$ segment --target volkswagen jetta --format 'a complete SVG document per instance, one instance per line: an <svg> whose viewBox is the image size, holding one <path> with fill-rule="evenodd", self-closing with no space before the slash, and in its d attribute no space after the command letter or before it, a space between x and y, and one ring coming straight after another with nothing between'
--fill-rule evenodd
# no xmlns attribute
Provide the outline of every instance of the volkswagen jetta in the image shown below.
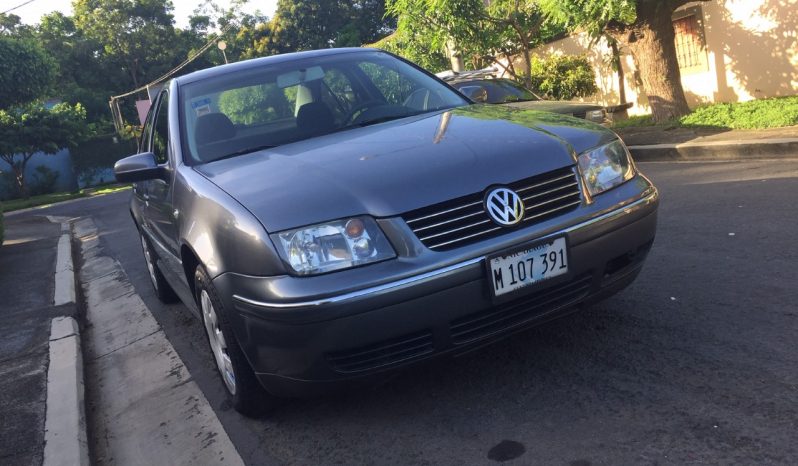
<svg viewBox="0 0 798 466"><path fill-rule="evenodd" d="M161 300L180 299L203 320L212 354L236 410L254 414L282 397L322 392L347 381L368 378L436 356L456 355L603 298L628 286L637 276L655 236L658 194L651 182L637 170L626 147L613 132L590 122L555 114L474 103L427 72L391 54L374 49L338 49L275 56L216 67L173 79L154 101L143 129L139 154L120 160L114 168L119 181L135 183L130 207L153 286Z"/></svg>

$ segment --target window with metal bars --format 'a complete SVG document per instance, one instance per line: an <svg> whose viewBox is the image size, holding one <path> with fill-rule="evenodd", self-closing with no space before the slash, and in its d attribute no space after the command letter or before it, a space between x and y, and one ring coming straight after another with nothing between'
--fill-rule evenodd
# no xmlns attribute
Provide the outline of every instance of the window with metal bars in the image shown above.
<svg viewBox="0 0 798 466"><path fill-rule="evenodd" d="M706 53L703 41L702 27L697 15L689 15L672 21L675 33L675 42L678 62L680 69L689 69L698 67L702 67L706 65Z"/></svg>

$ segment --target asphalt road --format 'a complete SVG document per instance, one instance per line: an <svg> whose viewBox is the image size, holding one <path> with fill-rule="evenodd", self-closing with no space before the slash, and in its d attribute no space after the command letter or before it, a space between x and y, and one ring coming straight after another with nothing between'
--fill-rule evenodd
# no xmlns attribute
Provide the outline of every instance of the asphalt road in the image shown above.
<svg viewBox="0 0 798 466"><path fill-rule="evenodd" d="M268 419L250 421L233 412L224 400L224 388L216 372L199 323L182 305L163 306L153 295L126 205L129 192L49 208L46 213L66 216L92 215L101 232L104 249L121 262L135 287L158 320L220 418L244 460L251 464L489 464L496 460L515 458L514 464L576 465L619 464L793 464L798 462L798 256L798 161L742 163L653 163L640 165L662 190L659 234L644 271L632 287L603 303L466 356L406 370L382 387L319 399L289 401Z"/></svg>

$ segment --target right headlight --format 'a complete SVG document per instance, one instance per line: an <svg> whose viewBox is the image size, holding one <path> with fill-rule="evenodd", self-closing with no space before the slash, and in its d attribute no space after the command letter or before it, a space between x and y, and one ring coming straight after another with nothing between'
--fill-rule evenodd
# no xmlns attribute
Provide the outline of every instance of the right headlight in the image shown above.
<svg viewBox="0 0 798 466"><path fill-rule="evenodd" d="M634 167L627 149L622 140L616 140L611 143L583 153L578 158L579 170L589 193L593 196L603 193L631 179L634 175Z"/></svg>
<svg viewBox="0 0 798 466"><path fill-rule="evenodd" d="M374 220L369 217L363 216L327 222L282 232L272 235L276 243L282 250L283 256L296 273L302 275L314 275L380 261L396 257L394 250Z"/></svg>

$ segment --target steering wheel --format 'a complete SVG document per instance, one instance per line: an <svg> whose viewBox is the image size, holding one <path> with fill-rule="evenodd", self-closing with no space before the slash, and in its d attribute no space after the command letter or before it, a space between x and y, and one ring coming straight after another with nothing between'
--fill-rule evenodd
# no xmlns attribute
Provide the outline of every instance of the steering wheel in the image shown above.
<svg viewBox="0 0 798 466"><path fill-rule="evenodd" d="M369 100L354 107L349 113L345 119L345 125L350 125L356 123L360 117L364 114L366 110L379 106L385 105L384 103L376 100Z"/></svg>

